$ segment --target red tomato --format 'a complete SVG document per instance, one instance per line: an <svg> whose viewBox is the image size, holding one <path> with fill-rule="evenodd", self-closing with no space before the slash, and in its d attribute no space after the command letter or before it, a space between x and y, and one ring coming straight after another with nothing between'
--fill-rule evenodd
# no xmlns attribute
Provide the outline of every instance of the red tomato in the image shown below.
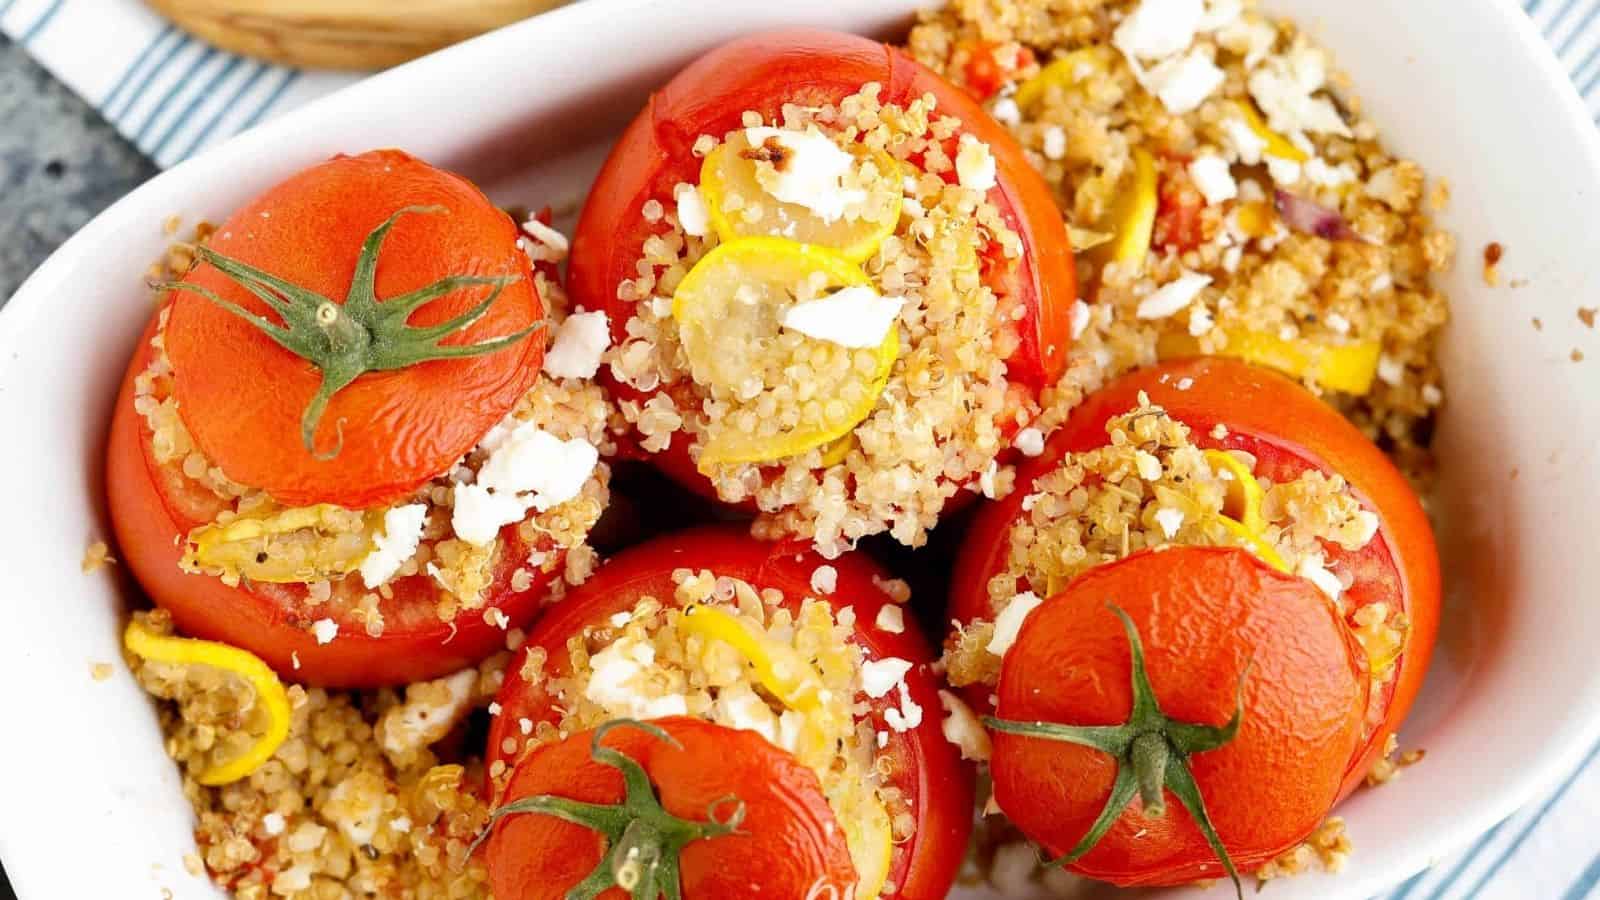
<svg viewBox="0 0 1600 900"><path fill-rule="evenodd" d="M317 369L239 316L191 290L173 291L165 336L182 420L202 453L235 482L264 490L285 507L330 503L357 510L398 501L454 464L529 390L541 367L545 341L539 334L501 351L466 359L439 360L363 375L333 397L322 417L316 447L323 456L342 439L332 459L315 456L302 442L301 419L322 379ZM447 345L477 343L517 333L545 314L513 221L469 182L394 149L329 160L298 173L237 210L208 240L207 247L343 305L367 235L403 207L432 207L400 216L382 244L376 272L376 299L388 301L451 276L514 277L480 319L440 340ZM182 280L276 323L281 320L262 299L209 263L201 263ZM490 296L490 287L458 288L420 307L407 321L416 328L440 324L473 308Z"/></svg>
<svg viewBox="0 0 1600 900"><path fill-rule="evenodd" d="M1180 254L1198 248L1206 239L1203 218L1206 202L1187 171L1187 159L1180 157L1163 157L1160 162L1157 214L1152 235L1152 246L1171 252Z"/></svg>
<svg viewBox="0 0 1600 900"><path fill-rule="evenodd" d="M1237 686L1243 678L1241 726L1221 747L1188 755L1187 763L1208 816L1237 871L1251 872L1304 839L1323 821L1339 795L1344 767L1362 741L1362 721L1369 681L1364 653L1325 595L1308 581L1280 573L1239 548L1180 547L1140 553L1088 571L1028 616L1002 667L997 716L1003 720L1114 727L1128 722L1133 705L1130 640L1107 604L1114 603L1130 617L1142 642L1148 679L1161 712L1175 722L1222 727L1240 707ZM1119 763L1100 749L996 731L991 762L996 801L1010 819L1055 858L1075 848L1106 805ZM1165 811L1156 815L1136 797L1094 847L1072 865L1073 871L1123 886L1175 885L1224 875L1220 860L1174 791L1164 791Z"/></svg>
<svg viewBox="0 0 1600 900"><path fill-rule="evenodd" d="M1015 79L1017 72L1027 68L1036 62L1032 50L1024 46L987 41L976 41L957 46L955 55L958 59L965 54L966 60L961 69L964 86L978 101L984 101L1000 91L1005 85Z"/></svg>
<svg viewBox="0 0 1600 900"><path fill-rule="evenodd" d="M962 622L991 617L986 586L991 577L1004 570L1009 532L1034 479L1058 466L1063 456L1105 445L1105 421L1136 407L1140 391L1192 430L1191 439L1201 447L1245 450L1257 457L1257 474L1280 484L1313 468L1342 476L1367 508L1379 515L1379 533L1362 549L1353 553L1326 542L1327 567L1355 582L1342 596L1350 614L1379 600L1405 616L1411 625L1393 677L1372 692L1361 749L1346 765L1342 797L1360 783L1410 709L1427 669L1437 631L1440 596L1439 561L1431 527L1414 491L1383 453L1336 411L1293 382L1270 371L1226 358L1200 358L1163 363L1122 377L1086 400L1051 438L1043 455L1019 467L1015 492L979 511L968 536L952 584L952 615ZM1228 430L1220 442L1210 434L1219 423Z"/></svg>
<svg viewBox="0 0 1600 900"><path fill-rule="evenodd" d="M800 898L831 884L837 897L857 882L847 843L814 773L760 735L689 718L667 718L654 723L680 745L676 747L639 729L617 728L607 734L602 744L636 760L653 783L666 814L694 823L706 822L709 809L729 810L728 798L737 796L746 813L736 833L699 839L684 846L678 862L685 900L715 900L762 895ZM602 861L604 844L590 828L542 814L511 814L497 823L485 849L493 895L511 900L561 900ZM622 772L591 759L592 732L583 732L534 750L519 764L508 786L506 801L543 795L616 806L625 796ZM628 894L616 886L599 895L604 900L624 900Z"/></svg>
<svg viewBox="0 0 1600 900"><path fill-rule="evenodd" d="M931 671L932 653L913 625L895 635L872 626L887 597L874 581L887 575L865 556L848 554L829 562L799 543L768 543L751 538L743 528L714 526L694 529L626 549L606 563L588 581L547 612L530 632L524 654L536 646L546 654L545 673L567 670L567 641L619 612L630 610L646 595L669 603L674 594L673 570L688 567L744 580L758 589L772 588L783 592L786 606L797 611L804 597L816 594L809 581L820 564L832 565L837 573L836 588L828 598L836 610L853 607L858 625L854 639L870 659L897 657L918 663L904 678L914 702L925 710L922 724L903 733L883 723L883 712L899 701L893 694L879 700L857 698L870 705L875 728L888 734L888 745L879 751L880 765L888 767L890 781L909 801L915 823L913 838L897 846L888 881L900 887L895 897L919 900L945 897L964 855L973 800L972 773L942 734L936 675ZM531 684L521 677L521 656L509 666L507 679L497 698L501 709L490 727L488 760L520 768L517 758L505 748L521 744L520 719L553 723L561 718L541 683Z"/></svg>
<svg viewBox="0 0 1600 900"><path fill-rule="evenodd" d="M618 141L589 194L573 241L569 288L576 304L608 311L614 342L622 343L635 303L618 299L618 284L635 276L645 240L665 227L647 222L640 210L652 198L670 207L675 184L698 182L701 162L690 150L701 134L721 135L740 127L742 111L754 110L771 120L785 103L834 104L873 81L882 85L881 102L903 104L927 92L936 96L939 112L960 118L968 131L988 144L996 159L998 184L989 197L1022 240L1023 250L1015 264L994 270L996 292L1021 303L1026 313L1019 325L1022 343L1009 362L1010 376L1035 393L1056 381L1064 370L1070 338L1070 311L1078 290L1063 218L1043 178L1029 166L1018 144L970 96L892 47L851 34L792 28L735 40L701 57L656 93ZM652 457L675 478L706 494L711 490L688 457L685 440ZM643 400L639 392L621 384L615 388L623 398Z"/></svg>
<svg viewBox="0 0 1600 900"><path fill-rule="evenodd" d="M306 586L295 584L248 584L232 588L213 576L187 574L178 567L189 531L212 520L221 507L219 499L182 475L181 461L160 465L153 458L150 427L134 407L134 378L149 366L155 318L140 340L116 402L107 452L106 491L120 556L154 602L171 613L181 632L246 648L291 681L341 687L369 687L409 683L446 674L472 664L504 645L505 631L485 621L481 612L462 613L449 625L437 617L438 589L424 574L390 582L393 595L378 604L386 624L381 637L369 637L350 609L366 591L357 574L336 582L331 599L315 607L306 604ZM522 541L514 525L503 529L493 583L486 591L486 608L500 609L514 623L523 624L535 615L553 575L537 572L529 589L519 592L510 588L511 576L533 549ZM312 622L327 616L340 626L333 642L320 645L307 630Z"/></svg>

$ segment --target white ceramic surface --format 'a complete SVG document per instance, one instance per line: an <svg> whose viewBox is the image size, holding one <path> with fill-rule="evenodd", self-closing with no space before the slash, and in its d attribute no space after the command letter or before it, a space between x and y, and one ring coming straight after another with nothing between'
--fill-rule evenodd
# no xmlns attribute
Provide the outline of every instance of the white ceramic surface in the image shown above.
<svg viewBox="0 0 1600 900"><path fill-rule="evenodd" d="M7 613L0 634L0 693L7 723L0 738L0 855L23 900L70 897L215 897L208 885L183 871L192 825L147 702L122 669L108 682L91 680L91 663L115 661L124 589L116 570L84 577L78 563L86 543L108 534L100 492L101 449L114 389L150 306L139 279L166 242L159 225L171 213L218 219L259 189L331 153L395 144L480 180L507 202L576 204L615 130L635 112L646 91L700 51L753 28L804 23L892 36L907 23L914 0L834 0L826 4L758 4L726 0L589 0L388 73L263 127L158 177L93 221L51 258L0 313L0 420L8 424L0 458L13 477L0 525L0 591ZM1599 505L1600 335L1580 326L1574 310L1600 294L1600 244L1587 213L1600 199L1600 142L1553 56L1509 0L1274 0L1268 7L1298 17L1332 48L1393 144L1451 182L1454 199L1444 219L1460 238L1462 262L1446 284L1456 304L1445 350L1450 400L1438 439L1446 473L1435 507L1448 577L1449 603L1436 669L1404 740L1429 749L1426 765L1381 791L1360 793L1342 809L1357 847L1349 873L1273 885L1277 900L1366 898L1474 836L1569 768L1600 730L1600 615L1590 596L1600 576L1595 536ZM1475 258L1491 239L1506 244L1505 288L1485 288ZM1568 361L1575 346L1595 361Z"/></svg>

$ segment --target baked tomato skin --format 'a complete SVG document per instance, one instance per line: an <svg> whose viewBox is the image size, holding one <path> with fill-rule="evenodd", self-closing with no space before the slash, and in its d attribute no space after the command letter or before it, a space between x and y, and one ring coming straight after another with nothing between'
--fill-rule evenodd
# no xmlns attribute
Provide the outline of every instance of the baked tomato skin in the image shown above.
<svg viewBox="0 0 1600 900"><path fill-rule="evenodd" d="M333 396L317 430L319 455L339 447L331 459L312 454L301 439L301 416L321 383L320 371L248 322L192 290L173 291L166 338L181 418L201 452L235 482L264 490L285 507L327 503L359 510L400 500L465 454L529 390L541 367L546 337L539 333L501 351L464 359L435 360L389 371L367 373ZM482 318L441 340L444 345L476 343L518 333L545 315L514 222L470 183L395 149L334 158L289 177L237 210L207 241L208 248L343 304L365 241L372 231L404 207L427 208L400 216L383 242L377 263L375 293L380 303L452 276L512 277ZM208 262L202 262L181 280L275 322L280 320L265 302ZM491 295L489 286L455 289L418 309L408 320L413 327L437 325L470 310Z"/></svg>
<svg viewBox="0 0 1600 900"><path fill-rule="evenodd" d="M1002 667L997 716L1005 720L1083 725L1121 725L1132 712L1130 643L1108 603L1128 614L1142 639L1148 676L1161 710L1173 720L1221 727L1228 722L1241 695L1244 707L1238 733L1220 748L1187 757L1212 824L1238 872L1251 872L1311 834L1339 798L1344 767L1359 746L1369 680L1363 651L1324 594L1308 581L1280 573L1239 548L1176 547L1142 552L1086 572L1028 616ZM991 761L996 801L1007 816L1054 858L1072 850L1098 816L1109 795L1118 764L1104 752L1072 744L996 732ZM1170 886L1224 875L1221 862L1179 800L1168 791L1164 815L1149 815L1137 797L1100 841L1070 868L1086 876L1124 886Z"/></svg>
<svg viewBox="0 0 1600 900"><path fill-rule="evenodd" d="M368 637L363 625L337 611L306 606L304 585L276 584L228 586L214 576L184 573L179 566L185 539L192 529L209 521L216 498L183 478L180 462L162 466L154 460L149 425L134 408L134 379L148 367L159 317L153 317L135 352L117 398L107 447L106 488L110 515L121 558L155 604L171 613L180 632L241 647L260 657L288 681L342 688L364 688L403 684L447 674L473 664L505 645L505 631L485 621L482 613L462 613L449 625L436 615L437 591L428 576L403 577L390 583L394 596L379 603L387 626L379 637ZM513 624L521 625L535 617L553 574L537 571L529 589L517 592L510 587L512 574L531 551L511 525L500 532L501 548L492 585L486 589L486 607L502 610ZM308 631L311 622L328 615L341 626L334 641L320 645Z"/></svg>
<svg viewBox="0 0 1600 900"><path fill-rule="evenodd" d="M996 161L997 184L989 196L1024 246L1015 266L996 272L997 292L1020 301L1027 314L1018 327L1023 341L1007 365L1010 378L1035 393L1058 380L1065 368L1070 339L1070 313L1077 291L1074 263L1062 216L1048 187L1003 126L993 120L971 96L893 47L855 35L812 29L788 29L747 36L724 45L699 58L654 95L618 141L591 190L573 239L568 288L578 305L607 311L615 344L623 343L635 303L617 297L621 281L634 278L645 240L666 227L645 221L640 209L652 198L671 208L673 187L680 182L698 183L701 160L691 149L701 134L722 135L741 126L742 112L753 109L771 121L785 103L820 105L837 103L871 81L882 85L881 101L900 105L929 92L935 96L939 112L960 118L966 131L988 144ZM710 496L711 490L688 457L687 442L679 436L667 450L649 456L680 481ZM619 397L641 401L648 396L627 385L615 384Z"/></svg>
<svg viewBox="0 0 1600 900"><path fill-rule="evenodd" d="M1410 709L1429 665L1437 632L1441 588L1438 555L1432 528L1414 491L1384 454L1335 410L1286 377L1237 360L1212 356L1167 362L1125 375L1089 397L1051 438L1042 455L1019 466L1014 493L981 509L974 519L952 579L951 616L961 622L990 617L986 583L1005 569L1009 529L1023 515L1021 505L1036 478L1058 466L1063 456L1105 445L1105 422L1138 406L1140 392L1191 429L1191 440L1203 448L1240 449L1257 456L1257 473L1275 482L1292 480L1311 467L1342 476L1365 506L1379 516L1379 532L1366 547L1353 553L1331 544L1324 545L1330 569L1351 575L1355 583L1342 594L1349 614L1380 600L1404 615L1410 626L1393 675L1372 693L1364 743L1347 766L1341 798L1361 783ZM1228 429L1223 439L1212 436L1217 424ZM986 695L972 694L968 700L980 703Z"/></svg>
<svg viewBox="0 0 1600 900"><path fill-rule="evenodd" d="M679 860L684 900L763 896L804 898L830 884L839 897L857 880L847 844L814 773L754 732L735 730L693 718L675 717L652 721L678 744L677 748L641 730L620 727L607 733L601 744L636 760L648 775L667 814L702 823L713 805L726 813L736 795L746 812L737 833L693 841L684 847ZM601 862L605 841L595 831L544 814L511 814L499 820L486 844L485 855L494 896L511 900L561 900ZM506 801L542 795L616 806L625 796L622 772L591 759L591 730L534 749L518 766L507 787ZM601 900L625 900L627 893L616 886L600 894Z"/></svg>
<svg viewBox="0 0 1600 900"><path fill-rule="evenodd" d="M965 855L974 793L973 772L942 733L937 679L931 669L932 650L912 624L900 633L886 632L872 625L889 598L875 582L889 575L863 554L846 554L834 560L823 559L802 542L764 542L751 537L745 527L717 525L691 529L628 548L606 562L587 581L545 612L528 634L524 650L513 660L497 699L501 709L490 726L487 765L517 766L515 755L504 748L522 744L521 719L555 724L560 717L542 683L530 684L520 673L527 653L537 648L545 654L544 672L564 672L570 665L566 641L617 613L631 610L646 596L670 603L675 591L672 571L688 567L742 580L759 589L772 588L783 592L786 606L796 612L805 597L818 595L810 586L812 574L821 565L831 565L837 574L835 591L825 597L837 612L852 607L857 621L855 640L869 659L896 657L916 663L904 679L913 701L925 711L921 724L903 733L884 725L883 713L899 699L893 694L875 701L861 694L856 701L869 704L876 728L889 736L879 755L892 763L889 779L909 799L915 823L912 839L898 846L887 880L904 900L936 900L945 896Z"/></svg>

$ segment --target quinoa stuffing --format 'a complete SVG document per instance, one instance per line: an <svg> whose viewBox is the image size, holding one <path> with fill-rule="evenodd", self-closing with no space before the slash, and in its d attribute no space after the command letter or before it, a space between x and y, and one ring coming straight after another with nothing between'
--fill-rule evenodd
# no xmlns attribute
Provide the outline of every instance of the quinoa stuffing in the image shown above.
<svg viewBox="0 0 1600 900"><path fill-rule="evenodd" d="M1027 412L1006 381L1006 362L1021 341L1012 323L1019 317L981 278L980 250L1015 259L1021 244L985 192L995 183L993 156L927 95L903 107L879 102L880 85L869 83L835 107L785 105L781 121L768 122L746 111L742 130L700 137L693 150L699 158L754 160L749 180L675 185L676 209L648 202L643 215L666 229L646 241L637 278L621 283L619 298L637 303L624 341L608 352L609 370L618 381L649 396L619 403L646 453L661 453L679 434L722 500L758 507L757 534L807 537L824 553L837 554L865 536L886 531L904 544L921 545L950 499L963 489L1004 492L991 470ZM837 212L812 210L785 192L780 166L814 166L835 156L847 167L842 181L823 196L845 198ZM863 236L860 268L844 258L822 267L791 259L796 240L825 228ZM785 240L755 238L725 243L719 231L764 233L770 226ZM722 295L716 285L741 273L758 275ZM844 313L845 291L854 310L875 302L881 313ZM742 259L738 247L755 247L765 262ZM712 229L707 206L733 224Z"/></svg>

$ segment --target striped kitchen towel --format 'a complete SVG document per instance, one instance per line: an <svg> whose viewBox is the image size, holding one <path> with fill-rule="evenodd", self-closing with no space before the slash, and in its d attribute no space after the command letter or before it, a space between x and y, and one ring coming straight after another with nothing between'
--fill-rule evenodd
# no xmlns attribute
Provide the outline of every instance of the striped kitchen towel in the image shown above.
<svg viewBox="0 0 1600 900"><path fill-rule="evenodd" d="M260 63L221 52L185 35L135 0L0 0L0 30L27 48L50 71L101 110L119 131L162 166L169 166L264 119L354 81L358 75L299 71ZM1600 747L1596 745L1576 773L1456 855L1443 860L1381 899L1389 900L1600 900L1600 850L1592 811L1600 807ZM1521 0L1538 26L1546 33L1595 115L1600 116L1600 0Z"/></svg>

